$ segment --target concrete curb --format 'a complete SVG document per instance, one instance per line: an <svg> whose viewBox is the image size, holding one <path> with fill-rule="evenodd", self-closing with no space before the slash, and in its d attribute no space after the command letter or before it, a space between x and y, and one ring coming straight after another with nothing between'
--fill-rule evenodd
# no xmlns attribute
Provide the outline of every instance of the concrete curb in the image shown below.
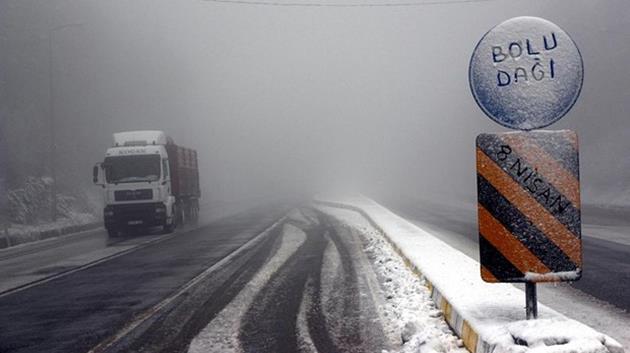
<svg viewBox="0 0 630 353"><path fill-rule="evenodd" d="M476 327L479 317L472 317L475 322L471 321L471 317L466 317L464 308L452 304L442 292L434 284L434 280L445 282L442 278L429 278L404 252L376 220L365 210L359 206L341 202L316 199L313 203L317 205L326 206L349 210L359 213L369 222L371 226L382 234L387 241L403 260L405 264L412 272L425 281L427 287L430 291L431 297L435 304L443 313L445 320L455 333L463 342L466 349L473 353L520 352L524 352L525 347L521 346L514 350L503 342L497 341L497 337L492 337L494 333L489 333L487 327L483 333ZM610 353L621 353L625 350L613 339L603 334L593 331L598 337L592 336L588 339L595 339L597 343L601 343ZM574 320L565 318L567 324L573 323L588 327ZM433 276L439 276L435 273L431 272ZM560 351L565 352L560 346ZM593 350L585 350L586 353Z"/></svg>
<svg viewBox="0 0 630 353"><path fill-rule="evenodd" d="M96 229L102 226L102 222L94 222L83 224L79 224L33 232L24 237L16 237L9 235L9 240L4 236L0 237L0 249L4 249L19 245L35 242L47 239L84 231Z"/></svg>

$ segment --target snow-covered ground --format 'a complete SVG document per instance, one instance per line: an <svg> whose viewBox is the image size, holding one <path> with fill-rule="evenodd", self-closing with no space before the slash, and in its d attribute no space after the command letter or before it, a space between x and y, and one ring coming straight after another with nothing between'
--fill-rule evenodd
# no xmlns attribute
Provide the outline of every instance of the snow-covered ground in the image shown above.
<svg viewBox="0 0 630 353"><path fill-rule="evenodd" d="M468 352L463 347L463 343L452 331L444 319L443 314L431 299L431 292L427 287L424 279L420 279L409 269L380 232L373 228L366 219L356 212L337 208L325 207L319 207L322 211L345 225L358 231L364 237L366 245L365 250L375 269L382 283L382 289L387 300L381 308L384 327L390 336L399 336L404 345L396 352L404 353L447 352Z"/></svg>
<svg viewBox="0 0 630 353"><path fill-rule="evenodd" d="M51 200L53 189L53 179L49 177L39 177L27 176L20 186L6 191L6 207L6 214L0 214L0 238L3 238L5 246L11 246L60 235L77 230L77 226L89 225L99 220L93 213L93 208L90 204L90 193L76 193L72 195L60 192L55 193L56 207L55 211L57 216L55 222L51 222L50 217L52 207Z"/></svg>
<svg viewBox="0 0 630 353"><path fill-rule="evenodd" d="M464 319L479 336L478 344L474 345L477 351L496 349L500 351L517 352L623 352L621 345L611 338L563 315L544 305L539 305L539 319L534 321L523 320L524 316L523 304L524 298L523 292L508 284L489 284L482 281L479 276L479 264L417 226L410 223L370 200L362 198L344 199L344 204L360 208L378 225L411 263L418 268L449 303L455 313L449 322L457 323Z"/></svg>
<svg viewBox="0 0 630 353"><path fill-rule="evenodd" d="M605 332L614 338L625 347L630 347L630 313L616 307L581 291L577 290L566 283L542 283L537 286L538 301L567 316L584 323L597 330ZM479 254L477 243L467 237L419 220L413 219L413 223L421 228L425 229L435 236L461 251L473 260L478 261ZM627 242L627 237L620 233L618 240L607 236L606 240L615 241L623 244ZM524 285L520 284L513 285L524 291ZM584 225L583 230L591 229L590 225ZM611 227L618 232L619 227ZM594 225L591 227L599 227Z"/></svg>
<svg viewBox="0 0 630 353"><path fill-rule="evenodd" d="M625 347L630 347L630 313L581 291L567 283L541 283L537 287L539 301L564 315L579 321L599 331L604 332L616 339ZM469 211L475 208L474 204L447 205L424 200L418 203L428 205L414 210L410 205L402 208L410 209L411 213L404 215L407 220L465 254L477 262L479 258L479 250L476 240L472 239L469 235L476 232L476 214ZM621 224L617 218L600 223L607 223L601 225L597 224L601 216L590 209L588 223L582 225L583 237L594 237L621 244L630 244L630 227ZM524 291L524 284L513 284L518 288ZM460 223L455 225L455 219Z"/></svg>
<svg viewBox="0 0 630 353"><path fill-rule="evenodd" d="M41 234L47 232L60 230L68 227L86 225L94 223L99 219L90 213L71 212L70 216L66 218L61 218L54 222L45 223L34 225L25 225L12 223L6 229L0 229L0 236L9 238L8 244L12 246L29 242L41 240L42 238Z"/></svg>
<svg viewBox="0 0 630 353"><path fill-rule="evenodd" d="M359 305L363 308L360 314L359 330L370 327L383 329L373 333L389 342L388 350L374 350L383 353L427 353L431 352L464 353L463 342L454 334L445 321L443 314L432 301L430 292L423 280L414 275L381 234L377 231L363 218L355 212L333 208L322 207L318 209L334 220L333 224L340 237L344 237L345 251L341 253L337 247L341 245L330 241L326 247L322 264L321 280L322 312L326 318L326 325L333 340L339 339L337 334L348 335L342 327L354 318L337 315L344 312L342 303L348 298L339 296L340 284L336 281L339 277L343 260L340 255L348 250L346 261L352 261L357 271ZM246 313L267 284L300 248L304 246L307 235L298 227L306 224L306 228L319 222L314 212L293 210L285 224L278 249L245 287L201 332L190 344L189 353L234 352L243 352L241 335ZM296 319L296 333L300 352L318 352L311 336L313 328L307 323L312 300L319 295L309 295L308 291L317 290L307 283ZM364 347L344 346L349 351L366 351ZM371 312L362 307L368 303L375 303L375 310Z"/></svg>

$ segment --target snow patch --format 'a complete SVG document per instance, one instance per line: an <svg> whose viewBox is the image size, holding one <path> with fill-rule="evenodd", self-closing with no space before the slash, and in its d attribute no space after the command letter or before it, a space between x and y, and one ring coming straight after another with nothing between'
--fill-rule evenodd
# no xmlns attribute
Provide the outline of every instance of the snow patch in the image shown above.
<svg viewBox="0 0 630 353"><path fill-rule="evenodd" d="M425 278L429 279L434 287L450 304L453 312L465 319L471 327L479 336L477 351L511 352L567 352L566 347L582 347L576 352L585 353L607 352L618 353L623 352L623 348L617 341L578 322L570 319L539 303L539 321L524 321L524 292L506 283L486 283L481 280L479 273L479 263L449 246L426 231L412 224L371 200L361 197L355 197L332 202L361 210L367 214L414 266L420 270ZM544 342L543 334L547 342L561 342L568 338L567 343L542 346L536 346L536 350L530 345ZM560 335L559 332L567 333L565 329L584 327L576 332L575 336ZM536 332L539 338L524 335L530 332ZM385 257L381 259L384 264L393 260ZM395 253L390 257L398 257Z"/></svg>
<svg viewBox="0 0 630 353"><path fill-rule="evenodd" d="M19 188L15 188L7 191L7 225L0 224L0 237L6 238L6 244L10 246L40 240L51 235L59 235L65 228L86 225L96 222L98 218L89 212L91 207L86 204L86 195L80 195L76 197L61 193L56 193L56 215L58 219L54 222L50 221L51 216L53 179L47 176L39 177L28 176Z"/></svg>
<svg viewBox="0 0 630 353"><path fill-rule="evenodd" d="M311 306L311 299L313 296L311 292L313 291L312 280L310 277L306 284L306 291L303 296L302 301L300 305L297 320L297 336L300 353L316 353L318 352L311 338L308 326L306 312Z"/></svg>
<svg viewBox="0 0 630 353"><path fill-rule="evenodd" d="M524 278L525 280L535 282L563 281L573 281L578 280L581 276L581 270L576 271L572 271L552 272L541 274L540 273L526 272Z"/></svg>
<svg viewBox="0 0 630 353"><path fill-rule="evenodd" d="M609 338L582 324L576 321L555 318L553 319L529 320L510 323L507 327L508 332L514 339L517 344L525 346L530 349L526 352L537 353L549 352L564 353L610 352L615 353L620 353L624 350L613 344L611 345L606 342Z"/></svg>
<svg viewBox="0 0 630 353"><path fill-rule="evenodd" d="M188 353L220 353L241 352L238 336L241 324L240 320L253 301L257 293L261 290L271 277L305 241L306 235L301 229L289 224L285 224L283 229L282 242L277 252L259 271L254 277L228 305L193 339L189 347Z"/></svg>
<svg viewBox="0 0 630 353"><path fill-rule="evenodd" d="M424 281L412 273L380 232L373 228L364 217L353 211L320 206L319 210L336 219L345 226L360 232L365 238L366 243L365 250L375 269L380 280L385 302L380 309L383 320L382 324L384 329L389 337L397 337L397 341L401 347L394 352L405 353L422 353L429 352L462 353L467 352L463 346L462 341L455 336L445 321L441 311L437 308L431 298L431 294Z"/></svg>
<svg viewBox="0 0 630 353"><path fill-rule="evenodd" d="M129 146L141 144L144 145L166 145L168 141L168 137L163 131L153 130L144 130L142 131L129 131L114 133L113 138L114 146Z"/></svg>
<svg viewBox="0 0 630 353"><path fill-rule="evenodd" d="M317 220L312 219L311 217L304 214L301 210L297 209L294 209L290 211L288 215L288 219L292 221L297 223L306 225L317 224Z"/></svg>

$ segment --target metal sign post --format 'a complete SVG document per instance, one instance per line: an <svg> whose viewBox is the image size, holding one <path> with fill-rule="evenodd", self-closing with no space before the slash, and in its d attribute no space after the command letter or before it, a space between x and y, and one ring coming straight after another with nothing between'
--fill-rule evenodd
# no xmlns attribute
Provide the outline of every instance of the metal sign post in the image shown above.
<svg viewBox="0 0 630 353"><path fill-rule="evenodd" d="M536 319L538 316L537 301L536 282L526 282L526 317L528 320L532 319Z"/></svg>
<svg viewBox="0 0 630 353"><path fill-rule="evenodd" d="M581 56L575 44L563 30L549 21L532 17L518 17L503 22L485 34L474 50L469 66L469 81L474 98L484 113L497 123L520 132L480 134L476 142L478 199L478 216L481 277L486 282L525 282L527 320L537 318L536 282L576 281L581 277L582 265L578 148L577 134L571 130L551 131L529 131L550 125L566 114L577 100L582 86L583 68Z"/></svg>

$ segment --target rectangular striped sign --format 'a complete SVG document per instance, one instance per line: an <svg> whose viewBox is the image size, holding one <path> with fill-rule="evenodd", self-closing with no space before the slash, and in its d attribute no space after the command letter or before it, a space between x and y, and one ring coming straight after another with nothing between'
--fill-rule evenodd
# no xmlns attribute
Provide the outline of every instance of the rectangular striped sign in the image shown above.
<svg viewBox="0 0 630 353"><path fill-rule="evenodd" d="M514 132L494 134L479 134L476 143L478 198L478 214L481 278L488 282L532 282L575 281L581 277L582 260L578 144L576 132L568 130L550 131Z"/></svg>

